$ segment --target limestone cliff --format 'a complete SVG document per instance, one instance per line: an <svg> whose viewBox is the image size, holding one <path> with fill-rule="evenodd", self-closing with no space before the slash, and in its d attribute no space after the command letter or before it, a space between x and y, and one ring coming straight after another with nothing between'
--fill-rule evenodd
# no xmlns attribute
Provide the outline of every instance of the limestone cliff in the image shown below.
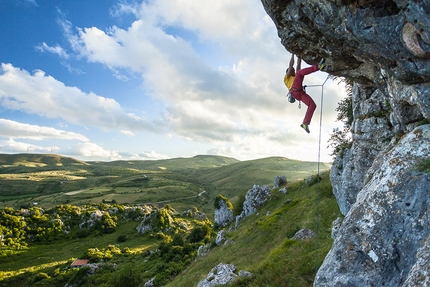
<svg viewBox="0 0 430 287"><path fill-rule="evenodd" d="M314 286L427 286L430 281L430 173L418 169L418 163L423 160L428 166L430 159L430 37L430 1L380 0L262 0L264 7L275 23L281 42L287 50L299 56L310 64L317 63L321 57L326 58L327 72L333 75L344 77L354 81L352 100L354 121L352 125L353 137L352 147L337 156L331 171L331 181L341 211L345 216L337 234L331 250L321 266L315 279Z"/></svg>

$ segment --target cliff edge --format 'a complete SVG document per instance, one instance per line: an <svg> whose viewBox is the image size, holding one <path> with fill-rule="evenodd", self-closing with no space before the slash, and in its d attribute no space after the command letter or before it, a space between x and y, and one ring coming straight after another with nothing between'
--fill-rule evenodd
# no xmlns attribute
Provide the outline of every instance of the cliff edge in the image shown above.
<svg viewBox="0 0 430 287"><path fill-rule="evenodd" d="M345 217L330 251L319 270L313 286L426 286L430 284L430 175L428 171L430 158L430 1L378 0L262 0L263 6L276 25L281 42L288 51L297 55L309 64L315 64L322 58L326 58L327 72L353 81L352 106L353 115L352 132L352 145L337 155L330 176L334 191L341 211ZM422 164L428 169L421 169Z"/></svg>

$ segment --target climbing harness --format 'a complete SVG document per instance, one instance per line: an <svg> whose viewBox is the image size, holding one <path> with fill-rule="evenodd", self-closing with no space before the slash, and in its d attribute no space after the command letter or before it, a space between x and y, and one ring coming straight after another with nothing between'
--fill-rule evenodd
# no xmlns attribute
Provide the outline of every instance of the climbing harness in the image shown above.
<svg viewBox="0 0 430 287"><path fill-rule="evenodd" d="M296 101L296 99L292 96L291 91L291 90L295 92L304 91L306 86L304 86L303 89L299 89L293 88L290 89L287 95L288 101L291 103L295 103ZM299 99L298 103L299 101L298 105L298 108L301 109L301 102Z"/></svg>
<svg viewBox="0 0 430 287"><path fill-rule="evenodd" d="M319 243L318 245L319 227L319 221L318 206L319 202L320 180L320 164L321 144L322 122L323 105L324 87L325 83L326 83L330 76L331 75L328 75L325 81L320 85L306 85L303 87L304 91L307 87L321 87L321 96L320 121L319 132L318 153L318 158L317 179L317 185L315 201L316 209L315 215L316 229L316 260L315 265L316 273L318 270L318 264L319 260L318 255Z"/></svg>

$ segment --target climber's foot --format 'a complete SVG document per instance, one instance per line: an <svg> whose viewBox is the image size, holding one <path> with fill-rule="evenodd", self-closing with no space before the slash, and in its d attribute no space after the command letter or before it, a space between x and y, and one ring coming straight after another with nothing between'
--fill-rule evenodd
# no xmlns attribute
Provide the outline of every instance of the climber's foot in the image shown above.
<svg viewBox="0 0 430 287"><path fill-rule="evenodd" d="M318 65L318 69L321 70L323 70L325 67L325 59L324 58L322 59L321 60Z"/></svg>
<svg viewBox="0 0 430 287"><path fill-rule="evenodd" d="M309 125L303 123L303 124L300 125L300 127L301 127L308 133L310 133L309 126Z"/></svg>

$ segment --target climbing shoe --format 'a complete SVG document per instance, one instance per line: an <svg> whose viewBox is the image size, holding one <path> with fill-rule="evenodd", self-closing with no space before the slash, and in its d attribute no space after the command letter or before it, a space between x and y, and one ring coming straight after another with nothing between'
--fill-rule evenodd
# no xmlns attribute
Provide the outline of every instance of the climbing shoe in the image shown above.
<svg viewBox="0 0 430 287"><path fill-rule="evenodd" d="M324 58L322 59L321 60L318 65L318 69L321 70L323 70L325 66L325 59Z"/></svg>
<svg viewBox="0 0 430 287"><path fill-rule="evenodd" d="M300 125L300 127L301 127L308 133L310 133L309 126L309 125L303 123L303 124Z"/></svg>

